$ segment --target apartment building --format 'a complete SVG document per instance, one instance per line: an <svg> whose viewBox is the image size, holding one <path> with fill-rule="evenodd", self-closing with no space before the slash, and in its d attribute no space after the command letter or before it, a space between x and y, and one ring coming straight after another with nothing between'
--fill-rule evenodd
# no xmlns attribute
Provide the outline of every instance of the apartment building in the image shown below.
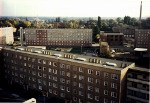
<svg viewBox="0 0 150 103"><path fill-rule="evenodd" d="M150 81L150 75L149 77L150 72L149 69L137 67L136 67L129 69L129 70L127 74L127 103L149 103L150 91L149 93Z"/></svg>
<svg viewBox="0 0 150 103"><path fill-rule="evenodd" d="M92 29L24 29L24 32L26 45L31 46L44 46L57 47L55 46L60 47L72 47L91 46L92 44Z"/></svg>
<svg viewBox="0 0 150 103"><path fill-rule="evenodd" d="M123 43L124 37L123 33L104 33L104 35L102 37L102 41L104 41L108 42L109 46L123 46Z"/></svg>
<svg viewBox="0 0 150 103"><path fill-rule="evenodd" d="M135 28L126 28L118 27L114 27L112 28L113 32L122 33L123 33L125 38L133 38L134 40L135 36Z"/></svg>
<svg viewBox="0 0 150 103"><path fill-rule="evenodd" d="M0 43L1 45L8 44L12 44L14 42L13 29L14 31L13 27L3 27L5 28L0 28Z"/></svg>
<svg viewBox="0 0 150 103"><path fill-rule="evenodd" d="M150 42L150 29L136 29L135 32L135 47L138 48L144 48L148 49L149 53L150 53L150 48L149 44L150 46L149 40Z"/></svg>
<svg viewBox="0 0 150 103"><path fill-rule="evenodd" d="M47 96L53 96L64 99L69 100L73 103L125 103L125 97L124 93L127 91L125 86L126 82L126 74L129 68L134 67L134 63L118 61L116 60L107 59L80 55L48 50L44 50L32 48L25 48L21 47L23 48L18 48L14 49L6 48L3 49L4 65L5 73L6 73L5 77L11 85L15 84L19 84L24 86L28 90L29 88L37 90L42 92L42 91L46 92Z"/></svg>

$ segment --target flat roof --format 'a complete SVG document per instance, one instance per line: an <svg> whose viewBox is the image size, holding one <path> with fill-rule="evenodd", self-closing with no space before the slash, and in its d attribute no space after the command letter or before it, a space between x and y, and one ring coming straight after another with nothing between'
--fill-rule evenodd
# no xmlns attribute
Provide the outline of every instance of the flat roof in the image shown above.
<svg viewBox="0 0 150 103"><path fill-rule="evenodd" d="M145 48L135 48L134 51L147 51L149 49Z"/></svg>
<svg viewBox="0 0 150 103"><path fill-rule="evenodd" d="M62 52L58 51L46 50L34 48L28 48L33 50L31 51L33 52L31 52L23 50L17 50L8 48L4 48L4 49L13 51L18 52L29 54L40 56L54 58L54 59L58 59L67 61L79 63L84 64L95 66L100 67L112 69L119 70L121 70L127 67L132 64L134 63L128 62L115 60L103 58L97 57L88 56L76 54ZM34 52L34 50L39 51L41 50L42 52L47 51L51 52L51 54L36 53L32 53ZM73 58L68 58L64 57L65 54L68 54L73 56ZM94 63L89 61L91 60L98 60L101 62L97 63ZM63 55L60 57L54 56L54 54L58 54ZM80 58L84 59L84 61L76 59L78 58ZM28 49L27 47L21 47L24 48ZM108 65L111 64L112 64L114 65ZM108 63L106 62L109 62L109 64ZM18 48L20 48L19 46Z"/></svg>

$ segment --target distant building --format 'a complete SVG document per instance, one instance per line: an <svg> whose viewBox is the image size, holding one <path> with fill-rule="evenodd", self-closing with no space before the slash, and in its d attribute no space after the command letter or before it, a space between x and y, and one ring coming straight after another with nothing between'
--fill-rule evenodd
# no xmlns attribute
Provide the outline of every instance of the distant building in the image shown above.
<svg viewBox="0 0 150 103"><path fill-rule="evenodd" d="M92 44L92 29L24 29L25 37L25 41L27 46L42 46L59 47L70 47L91 46Z"/></svg>
<svg viewBox="0 0 150 103"><path fill-rule="evenodd" d="M3 27L5 28L0 28L0 44L4 45L5 44L13 44L14 40L13 31L14 31L13 27Z"/></svg>
<svg viewBox="0 0 150 103"><path fill-rule="evenodd" d="M102 38L103 40L101 41L106 41L107 39L107 41L110 47L111 46L123 46L123 43L124 37L123 33L104 33L104 37Z"/></svg>
<svg viewBox="0 0 150 103"><path fill-rule="evenodd" d="M148 49L148 50L150 54L150 29L136 29L135 32L135 48L144 48Z"/></svg>
<svg viewBox="0 0 150 103"><path fill-rule="evenodd" d="M134 40L135 36L135 28L128 28L118 27L114 27L112 28L113 32L122 33L123 33L125 38L133 38Z"/></svg>
<svg viewBox="0 0 150 103"><path fill-rule="evenodd" d="M129 69L129 70L127 74L127 103L149 103L150 95L149 89L150 83L149 76L150 72L149 69L137 67L136 67Z"/></svg>
<svg viewBox="0 0 150 103"><path fill-rule="evenodd" d="M125 91L126 93L126 76L128 69L133 67L136 65L133 63L114 60L95 57L80 55L49 50L45 50L32 48L27 48L23 47L21 48L12 49L8 48L3 48L3 53L5 76L6 79L10 85L14 85L19 84L23 86L25 90L32 89L37 90L40 92L46 91L46 96L53 96L71 101L68 103L125 103L126 96Z"/></svg>

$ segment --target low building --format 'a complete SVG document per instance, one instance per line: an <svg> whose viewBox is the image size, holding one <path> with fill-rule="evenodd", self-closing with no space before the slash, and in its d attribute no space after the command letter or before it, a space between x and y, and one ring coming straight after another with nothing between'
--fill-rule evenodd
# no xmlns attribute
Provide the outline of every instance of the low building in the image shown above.
<svg viewBox="0 0 150 103"><path fill-rule="evenodd" d="M135 28L128 28L118 27L114 27L112 28L113 32L122 33L123 33L125 38L133 38L134 40L135 36Z"/></svg>
<svg viewBox="0 0 150 103"><path fill-rule="evenodd" d="M124 37L123 33L103 33L105 34L101 35L101 37L100 41L105 42L106 42L110 45L109 46L113 47L114 46L123 46L123 43Z"/></svg>
<svg viewBox="0 0 150 103"><path fill-rule="evenodd" d="M13 27L3 27L5 28L0 28L0 44L2 45L9 44L13 44L14 40L13 31L14 31Z"/></svg>
<svg viewBox="0 0 150 103"><path fill-rule="evenodd" d="M149 69L137 67L133 67L135 68L130 68L127 74L127 103L149 103L150 91L149 93L150 81L149 76L150 72Z"/></svg>
<svg viewBox="0 0 150 103"><path fill-rule="evenodd" d="M124 94L126 91L126 76L128 69L134 67L134 63L127 62L114 60L95 57L80 55L68 53L49 50L38 49L32 48L20 47L15 49L5 48L2 49L4 63L5 77L9 84L12 85L21 84L26 90L31 89L37 90L40 92L46 91L46 96L53 96L67 100L69 100L73 103L125 103L126 95Z"/></svg>
<svg viewBox="0 0 150 103"><path fill-rule="evenodd" d="M42 46L59 47L81 47L92 46L92 29L24 29L25 37L25 41L27 46Z"/></svg>

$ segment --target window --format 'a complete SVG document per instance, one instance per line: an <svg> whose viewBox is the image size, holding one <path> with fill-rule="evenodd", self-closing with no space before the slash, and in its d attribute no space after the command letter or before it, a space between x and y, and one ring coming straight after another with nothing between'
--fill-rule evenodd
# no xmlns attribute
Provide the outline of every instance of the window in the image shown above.
<svg viewBox="0 0 150 103"><path fill-rule="evenodd" d="M52 89L49 89L49 93L52 93Z"/></svg>
<svg viewBox="0 0 150 103"><path fill-rule="evenodd" d="M104 81L104 86L108 86L108 82L106 81Z"/></svg>
<svg viewBox="0 0 150 103"><path fill-rule="evenodd" d="M79 67L79 72L83 72L83 68Z"/></svg>
<svg viewBox="0 0 150 103"><path fill-rule="evenodd" d="M60 82L63 83L65 83L65 79L64 78L60 78Z"/></svg>
<svg viewBox="0 0 150 103"><path fill-rule="evenodd" d="M60 71L60 75L65 76L65 72L64 71Z"/></svg>
<svg viewBox="0 0 150 103"><path fill-rule="evenodd" d="M117 85L115 83L111 83L111 88L113 88L117 89Z"/></svg>
<svg viewBox="0 0 150 103"><path fill-rule="evenodd" d="M53 69L49 68L49 72L52 72L52 70Z"/></svg>
<svg viewBox="0 0 150 103"><path fill-rule="evenodd" d="M99 76L100 76L100 71L96 71L96 75Z"/></svg>
<svg viewBox="0 0 150 103"><path fill-rule="evenodd" d="M58 85L55 83L53 83L53 87L56 88L58 88Z"/></svg>
<svg viewBox="0 0 150 103"><path fill-rule="evenodd" d="M118 103L115 101L111 100L111 103Z"/></svg>
<svg viewBox="0 0 150 103"><path fill-rule="evenodd" d="M43 68L40 66L38 66L38 70L41 70Z"/></svg>
<svg viewBox="0 0 150 103"><path fill-rule="evenodd" d="M83 92L81 91L79 91L79 95L82 96L83 96Z"/></svg>
<svg viewBox="0 0 150 103"><path fill-rule="evenodd" d="M64 64L60 64L60 68L65 68L65 65Z"/></svg>
<svg viewBox="0 0 150 103"><path fill-rule="evenodd" d="M65 90L65 86L60 86L60 89L64 91Z"/></svg>
<svg viewBox="0 0 150 103"><path fill-rule="evenodd" d="M53 66L56 67L57 67L57 63L55 62L53 62Z"/></svg>
<svg viewBox="0 0 150 103"><path fill-rule="evenodd" d="M49 65L51 65L51 61L49 61Z"/></svg>
<svg viewBox="0 0 150 103"><path fill-rule="evenodd" d="M104 103L108 103L108 99L104 98Z"/></svg>
<svg viewBox="0 0 150 103"><path fill-rule="evenodd" d="M70 88L69 87L66 88L68 93L69 91L70 93Z"/></svg>
<svg viewBox="0 0 150 103"><path fill-rule="evenodd" d="M91 91L93 91L93 87L92 86L88 86L88 90Z"/></svg>
<svg viewBox="0 0 150 103"><path fill-rule="evenodd" d="M43 71L47 70L46 69L46 67L43 67Z"/></svg>
<svg viewBox="0 0 150 103"><path fill-rule="evenodd" d="M42 86L39 85L39 90L42 90Z"/></svg>
<svg viewBox="0 0 150 103"><path fill-rule="evenodd" d="M57 81L57 77L53 76L53 80L56 81Z"/></svg>
<svg viewBox="0 0 150 103"><path fill-rule="evenodd" d="M104 73L104 77L107 78L109 77L109 74L105 72Z"/></svg>
<svg viewBox="0 0 150 103"><path fill-rule="evenodd" d="M93 83L93 78L89 77L88 78L88 82Z"/></svg>
<svg viewBox="0 0 150 103"><path fill-rule="evenodd" d="M42 77L42 73L38 73L38 76L41 77Z"/></svg>
<svg viewBox="0 0 150 103"><path fill-rule="evenodd" d="M70 77L70 72L67 72L66 75L68 77Z"/></svg>
<svg viewBox="0 0 150 103"><path fill-rule="evenodd" d="M108 95L108 91L106 90L104 90L104 95Z"/></svg>
<svg viewBox="0 0 150 103"><path fill-rule="evenodd" d="M65 94L64 93L60 93L60 95L61 97L65 97Z"/></svg>
<svg viewBox="0 0 150 103"><path fill-rule="evenodd" d="M56 74L57 74L57 70L55 69L53 69L53 73Z"/></svg>
<svg viewBox="0 0 150 103"><path fill-rule="evenodd" d="M96 87L95 90L96 93L99 93L99 88Z"/></svg>
<svg viewBox="0 0 150 103"><path fill-rule="evenodd" d="M77 101L77 98L75 97L73 97L73 101Z"/></svg>
<svg viewBox="0 0 150 103"><path fill-rule="evenodd" d="M83 84L81 83L79 83L79 88L83 88Z"/></svg>
<svg viewBox="0 0 150 103"><path fill-rule="evenodd" d="M49 86L52 86L52 84L53 83L49 82Z"/></svg>
<svg viewBox="0 0 150 103"><path fill-rule="evenodd" d="M77 94L77 90L75 89L73 89L73 93L76 94Z"/></svg>
<svg viewBox="0 0 150 103"><path fill-rule="evenodd" d="M43 60L43 64L46 64L46 60Z"/></svg>
<svg viewBox="0 0 150 103"><path fill-rule="evenodd" d="M113 92L111 92L111 96L115 98L117 98L117 93Z"/></svg>
<svg viewBox="0 0 150 103"><path fill-rule="evenodd" d="M93 95L88 93L88 97L89 99L93 99Z"/></svg>
<svg viewBox="0 0 150 103"><path fill-rule="evenodd" d="M43 81L40 79L38 79L38 83L41 83Z"/></svg>
<svg viewBox="0 0 150 103"><path fill-rule="evenodd" d="M54 95L58 95L58 92L54 90L53 93Z"/></svg>
<svg viewBox="0 0 150 103"><path fill-rule="evenodd" d="M79 76L79 80L84 80L84 76L80 75Z"/></svg>
<svg viewBox="0 0 150 103"><path fill-rule="evenodd" d="M70 84L70 80L66 80L66 84Z"/></svg>
<svg viewBox="0 0 150 103"><path fill-rule="evenodd" d="M38 63L41 63L41 59L38 59Z"/></svg>
<svg viewBox="0 0 150 103"><path fill-rule="evenodd" d="M115 80L118 80L118 75L114 74L111 74L111 78Z"/></svg>
<svg viewBox="0 0 150 103"><path fill-rule="evenodd" d="M88 69L88 74L92 74L93 72L93 70L92 69Z"/></svg>
<svg viewBox="0 0 150 103"><path fill-rule="evenodd" d="M98 79L95 80L96 84L100 84L100 80Z"/></svg>
<svg viewBox="0 0 150 103"><path fill-rule="evenodd" d="M73 78L77 78L77 75L75 74L74 73Z"/></svg>
<svg viewBox="0 0 150 103"><path fill-rule="evenodd" d="M99 96L95 96L95 100L98 101L99 101Z"/></svg>

